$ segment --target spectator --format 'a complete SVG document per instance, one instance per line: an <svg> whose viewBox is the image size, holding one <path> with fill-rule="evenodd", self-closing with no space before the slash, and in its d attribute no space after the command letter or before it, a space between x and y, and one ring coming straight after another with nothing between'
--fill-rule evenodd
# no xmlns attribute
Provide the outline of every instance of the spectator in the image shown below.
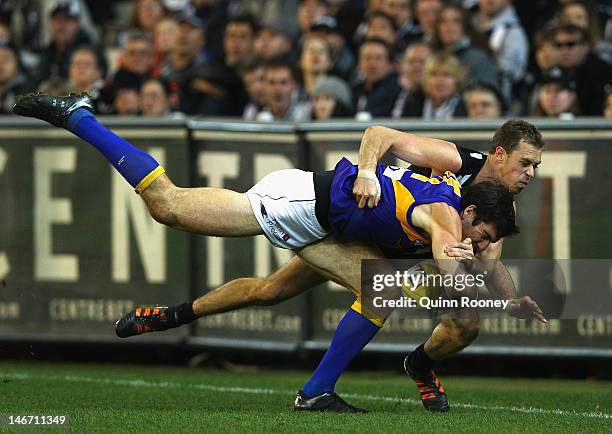
<svg viewBox="0 0 612 434"><path fill-rule="evenodd" d="M607 62L612 64L612 44L602 38L602 30L598 18L593 9L592 5L582 0L571 0L564 3L561 8L559 23L563 25L571 24L582 28L588 31L595 42L593 51L601 58Z"/></svg>
<svg viewBox="0 0 612 434"><path fill-rule="evenodd" d="M355 58L351 50L347 47L345 38L340 32L335 18L328 16L322 16L315 19L308 34L325 38L332 50L332 58L334 63L331 71L331 75L338 76L346 80L349 79L354 70L355 64Z"/></svg>
<svg viewBox="0 0 612 434"><path fill-rule="evenodd" d="M142 112L142 116L160 117L170 115L170 93L166 83L157 78L151 78L144 82L140 90L140 97Z"/></svg>
<svg viewBox="0 0 612 434"><path fill-rule="evenodd" d="M534 54L532 64L530 65L529 72L525 78L526 86L528 90L529 100L526 105L527 108L526 113L532 113L537 101L537 84L541 77L543 72L559 65L559 49L556 47L554 39L554 30L548 29L535 34L534 47Z"/></svg>
<svg viewBox="0 0 612 434"><path fill-rule="evenodd" d="M567 25L558 27L554 32L555 45L559 49L560 57L559 64L576 83L577 87L578 102L583 115L602 116L602 109L605 97L605 90L607 86L612 84L612 67L597 56L592 50L593 46L591 36L585 29L571 25Z"/></svg>
<svg viewBox="0 0 612 434"><path fill-rule="evenodd" d="M4 46L12 43L12 41L10 29L6 24L1 21L0 22L0 45Z"/></svg>
<svg viewBox="0 0 612 434"><path fill-rule="evenodd" d="M244 87L246 90L249 97L249 101L246 105L242 115L242 119L250 121L254 120L258 112L262 111L266 103L264 88L264 79L265 69L263 64L256 60L240 68L240 74Z"/></svg>
<svg viewBox="0 0 612 434"><path fill-rule="evenodd" d="M396 37L396 44L398 51L403 52L409 44L420 39L422 35L418 26L414 23L410 0L383 0L381 3L381 11L394 19L397 30Z"/></svg>
<svg viewBox="0 0 612 434"><path fill-rule="evenodd" d="M136 30L140 30L147 33L152 38L159 22L162 21L167 14L163 1L159 0L135 0L133 7L127 26L127 31Z"/></svg>
<svg viewBox="0 0 612 434"><path fill-rule="evenodd" d="M423 84L425 95L425 99L423 107L423 118L430 120L449 120L458 117L464 117L467 113L461 95L465 79L463 69L460 63L456 57L441 53L430 56L425 65L424 78Z"/></svg>
<svg viewBox="0 0 612 434"><path fill-rule="evenodd" d="M415 31L415 40L419 40L427 42L430 42L434 29L435 22L442 5L442 0L415 0L415 16L419 24L419 29Z"/></svg>
<svg viewBox="0 0 612 434"><path fill-rule="evenodd" d="M110 111L111 113L128 114L135 114L138 110L138 93L142 84L151 74L154 56L154 51L152 42L149 38L146 33L140 30L133 30L128 33L120 58L120 67L116 72L108 84L102 90L102 99L105 103L100 105L100 111ZM115 103L115 98L120 98L123 102Z"/></svg>
<svg viewBox="0 0 612 434"><path fill-rule="evenodd" d="M280 22L263 22L254 41L253 49L255 54L260 58L267 61L277 58L284 58L289 61L292 53L293 43L290 33L285 28L284 24Z"/></svg>
<svg viewBox="0 0 612 434"><path fill-rule="evenodd" d="M303 96L299 100L309 100L314 86L317 81L323 77L327 76L332 66L331 50L325 39L314 36L307 36L303 41L301 54L299 64L302 75Z"/></svg>
<svg viewBox="0 0 612 434"><path fill-rule="evenodd" d="M77 93L82 92L88 93L97 109L101 94L101 90L103 86L102 73L99 64L96 51L92 48L83 46L75 51L72 55L69 70L69 78L66 89L62 92L64 95L73 92Z"/></svg>
<svg viewBox="0 0 612 434"><path fill-rule="evenodd" d="M331 118L348 117L352 117L352 102L350 89L346 83L337 77L330 76L321 79L316 84L312 92L313 101L311 118L314 120L327 120Z"/></svg>
<svg viewBox="0 0 612 434"><path fill-rule="evenodd" d="M120 87L122 88L117 88L113 94L113 101L112 106L113 108L109 114L114 114L124 116L133 116L139 114L140 104L138 89L131 87Z"/></svg>
<svg viewBox="0 0 612 434"><path fill-rule="evenodd" d="M153 70L158 70L161 65L166 59L172 49L178 28L178 24L174 18L169 17L165 17L157 23L153 37L155 52L155 59L153 65Z"/></svg>
<svg viewBox="0 0 612 434"><path fill-rule="evenodd" d="M258 29L258 25L252 16L248 15L244 15L231 19L227 24L224 35L225 64L232 67L239 66L239 63L248 63L254 54L253 45Z"/></svg>
<svg viewBox="0 0 612 434"><path fill-rule="evenodd" d="M394 107L392 113L392 118L411 117L420 117L422 114L422 109L424 101L424 95L422 85L425 64L431 53L431 49L428 44L421 42L415 42L406 49L400 65L400 74L398 80L401 90L395 101Z"/></svg>
<svg viewBox="0 0 612 434"><path fill-rule="evenodd" d="M500 118L504 112L503 99L496 88L486 83L475 83L465 89L463 93L463 97L467 112L468 118Z"/></svg>
<svg viewBox="0 0 612 434"><path fill-rule="evenodd" d="M486 82L492 85L497 86L497 70L495 64L486 51L475 44L480 37L472 28L467 14L462 7L450 4L441 8L434 26L432 38L432 47L436 50L441 50L458 58L464 68L465 73L470 82Z"/></svg>
<svg viewBox="0 0 612 434"><path fill-rule="evenodd" d="M397 28L394 19L390 16L382 12L371 12L367 18L367 26L365 35L365 39L379 39L385 42L395 53Z"/></svg>
<svg viewBox="0 0 612 434"><path fill-rule="evenodd" d="M522 81L526 74L529 54L529 43L525 32L512 5L512 0L479 0L480 11L475 17L476 29L488 37L488 45L495 58L500 76L500 88L506 100L511 101L521 97L526 92L521 86Z"/></svg>
<svg viewBox="0 0 612 434"><path fill-rule="evenodd" d="M26 76L22 73L17 56L17 52L11 47L7 45L0 45L0 114L10 114L17 95L24 93L31 89Z"/></svg>
<svg viewBox="0 0 612 434"><path fill-rule="evenodd" d="M264 78L264 91L266 103L264 110L257 115L256 120L261 121L270 121L279 120L292 121L298 119L302 119L303 114L299 112L297 101L297 96L298 88L293 69L288 63L280 61L275 61L266 66Z"/></svg>
<svg viewBox="0 0 612 434"><path fill-rule="evenodd" d="M200 93L197 113L206 116L242 116L248 97L239 74L239 69L241 65L250 61L253 57L253 44L258 25L250 15L242 15L229 19L223 37L223 42L225 53L223 61L214 61L199 68L192 84L193 89Z"/></svg>
<svg viewBox="0 0 612 434"><path fill-rule="evenodd" d="M172 49L165 62L161 65L158 75L169 83L171 87L175 89L176 95L170 97L178 100L178 106L180 111L187 114L196 114L199 108L200 96L198 91L191 85L199 70L206 67L206 63L202 53L204 41L203 25L201 20L194 16L185 14L178 17L178 27ZM221 93L216 87L211 86L211 91Z"/></svg>
<svg viewBox="0 0 612 434"><path fill-rule="evenodd" d="M396 76L393 71L390 47L382 40L373 39L364 41L359 51L358 75L353 86L353 95L356 100L356 112L368 112L373 117L390 117L396 96L400 91Z"/></svg>
<svg viewBox="0 0 612 434"><path fill-rule="evenodd" d="M604 111L604 116L609 119L612 119L612 92L608 92L606 96Z"/></svg>
<svg viewBox="0 0 612 434"><path fill-rule="evenodd" d="M314 22L318 17L330 15L329 2L322 0L300 0L297 11L297 21L299 30L301 35L305 35L309 30Z"/></svg>
<svg viewBox="0 0 612 434"><path fill-rule="evenodd" d="M60 0L55 5L51 11L50 18L52 39L50 43L43 51L41 55L40 64L38 68L38 77L39 81L53 76L57 76L66 79L68 75L69 62L72 54L77 48L83 45L91 45L92 41L90 36L80 29L80 15L81 11L78 1L74 0ZM103 76L106 72L106 62L102 50L96 47Z"/></svg>
<svg viewBox="0 0 612 434"><path fill-rule="evenodd" d="M537 104L531 116L550 117L552 118L565 117L569 115L573 116L579 114L579 110L577 102L576 85L562 69L555 67L543 74L540 79L537 94Z"/></svg>

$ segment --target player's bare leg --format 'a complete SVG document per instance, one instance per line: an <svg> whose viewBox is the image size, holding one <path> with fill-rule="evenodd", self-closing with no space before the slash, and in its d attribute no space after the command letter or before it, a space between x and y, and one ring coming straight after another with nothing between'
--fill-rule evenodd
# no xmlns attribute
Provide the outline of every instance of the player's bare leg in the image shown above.
<svg viewBox="0 0 612 434"><path fill-rule="evenodd" d="M424 344L424 349L427 355L435 361L438 361L450 357L463 349L469 345L477 338L479 330L479 321L477 317L474 318L443 318L439 324L434 329L431 336Z"/></svg>
<svg viewBox="0 0 612 434"><path fill-rule="evenodd" d="M255 305L274 305L298 295L327 280L306 264L303 260L296 256L292 258L289 262L270 275L262 278L242 278L233 280L211 291L194 301L192 306L194 314L198 317L225 312Z"/></svg>
<svg viewBox="0 0 612 434"><path fill-rule="evenodd" d="M335 386L340 376L349 364L377 333L392 310L375 309L369 304L361 303L361 260L366 259L383 259L382 253L375 247L356 242L340 243L329 237L304 248L298 252L301 258L323 275L349 289L360 298L341 320L337 327L329 347L323 358L313 374L298 393L294 402L294 409L302 411L327 411L353 413L364 412L365 410L352 406L335 393Z"/></svg>
<svg viewBox="0 0 612 434"><path fill-rule="evenodd" d="M149 332L163 331L189 323L203 316L221 313L255 305L274 305L304 292L326 280L298 257L294 257L286 264L270 275L262 278L241 278L233 280L205 294L193 302L189 302L174 306L149 309L138 308L124 315L116 322L115 329L117 336L124 338Z"/></svg>
<svg viewBox="0 0 612 434"><path fill-rule="evenodd" d="M204 235L230 237L258 235L263 233L254 215L249 201L246 194L225 189L205 187L193 188L182 188L175 186L167 175L162 174L145 189L141 195L148 208L151 215L156 221L177 229Z"/></svg>
<svg viewBox="0 0 612 434"><path fill-rule="evenodd" d="M165 174L165 170L152 156L122 139L97 121L93 113L93 107L90 98L85 94L58 97L41 94L30 94L19 98L13 109L15 113L44 120L58 127L65 128L97 149L108 161L143 198L149 209L151 214L157 221L182 230L213 236L245 236L263 233L256 220L246 195L229 190L214 188L180 188L175 186Z"/></svg>

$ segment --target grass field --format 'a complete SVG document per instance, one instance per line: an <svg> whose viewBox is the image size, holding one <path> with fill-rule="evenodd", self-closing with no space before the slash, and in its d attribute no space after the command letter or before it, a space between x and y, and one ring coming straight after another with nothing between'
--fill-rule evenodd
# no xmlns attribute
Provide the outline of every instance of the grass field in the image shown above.
<svg viewBox="0 0 612 434"><path fill-rule="evenodd" d="M544 380L441 377L448 392L452 410L446 414L432 414L425 412L417 398L416 388L404 375L384 373L349 373L342 378L337 391L351 403L369 409L371 413L354 415L300 413L292 411L292 401L297 390L308 376L306 372L281 372L258 370L233 372L204 369L105 365L37 364L0 363L0 412L5 420L9 414L69 415L68 430L89 433L167 432L176 433L209 432L277 432L281 433L314 432L377 433L398 432L612 432L612 383L565 380ZM14 432L27 432L25 428L16 428Z"/></svg>

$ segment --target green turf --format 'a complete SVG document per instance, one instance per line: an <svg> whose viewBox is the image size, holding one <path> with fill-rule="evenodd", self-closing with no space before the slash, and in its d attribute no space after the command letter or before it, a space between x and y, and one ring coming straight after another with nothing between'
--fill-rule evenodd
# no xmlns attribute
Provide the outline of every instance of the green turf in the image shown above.
<svg viewBox="0 0 612 434"><path fill-rule="evenodd" d="M379 433L396 432L476 432L612 432L612 383L565 380L540 380L443 377L451 405L451 411L446 414L426 413L418 402L416 389L404 375L384 373L350 373L344 376L337 391L352 403L371 410L367 415L353 415L297 413L292 410L292 400L296 391L308 376L306 372L275 372L260 370L233 372L202 369L160 367L0 363L0 414L69 414L69 430L82 433L105 432L113 433L148 432L189 433L193 432L284 433L309 432ZM529 408L546 410L542 412L520 410ZM28 432L21 427L14 432Z"/></svg>

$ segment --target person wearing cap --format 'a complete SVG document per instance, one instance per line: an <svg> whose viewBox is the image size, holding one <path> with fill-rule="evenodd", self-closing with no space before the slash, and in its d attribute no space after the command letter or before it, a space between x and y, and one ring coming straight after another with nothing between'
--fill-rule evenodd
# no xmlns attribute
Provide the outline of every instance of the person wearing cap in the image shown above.
<svg viewBox="0 0 612 434"><path fill-rule="evenodd" d="M93 40L80 26L81 9L78 1L74 0L59 0L54 4L50 14L50 26L52 38L50 43L42 52L38 69L37 74L38 81L56 76L66 79L68 75L69 64L72 53L79 47L85 45L92 45ZM100 62L100 67L105 75L107 68L104 52L100 47L95 46Z"/></svg>
<svg viewBox="0 0 612 434"><path fill-rule="evenodd" d="M182 14L177 17L178 26L171 49L166 59L154 73L167 81L176 94L180 111L187 114L197 114L201 93L192 88L192 82L199 70L205 68L207 63L202 52L204 45L204 31L202 21L194 15Z"/></svg>
<svg viewBox="0 0 612 434"><path fill-rule="evenodd" d="M545 72L540 79L537 92L537 102L531 116L555 118L573 116L580 114L580 112L577 101L576 84L561 68L555 67Z"/></svg>
<svg viewBox="0 0 612 434"><path fill-rule="evenodd" d="M310 35L322 37L327 41L332 51L333 66L330 74L349 80L354 70L356 61L353 52L347 47L345 38L339 31L337 22L335 18L330 16L325 15L317 18L313 21L308 34Z"/></svg>
<svg viewBox="0 0 612 434"><path fill-rule="evenodd" d="M349 117L353 117L352 102L352 97L350 89L346 82L337 77L329 76L319 80L315 85L312 91L312 111L311 116L312 120L327 120L332 118Z"/></svg>

